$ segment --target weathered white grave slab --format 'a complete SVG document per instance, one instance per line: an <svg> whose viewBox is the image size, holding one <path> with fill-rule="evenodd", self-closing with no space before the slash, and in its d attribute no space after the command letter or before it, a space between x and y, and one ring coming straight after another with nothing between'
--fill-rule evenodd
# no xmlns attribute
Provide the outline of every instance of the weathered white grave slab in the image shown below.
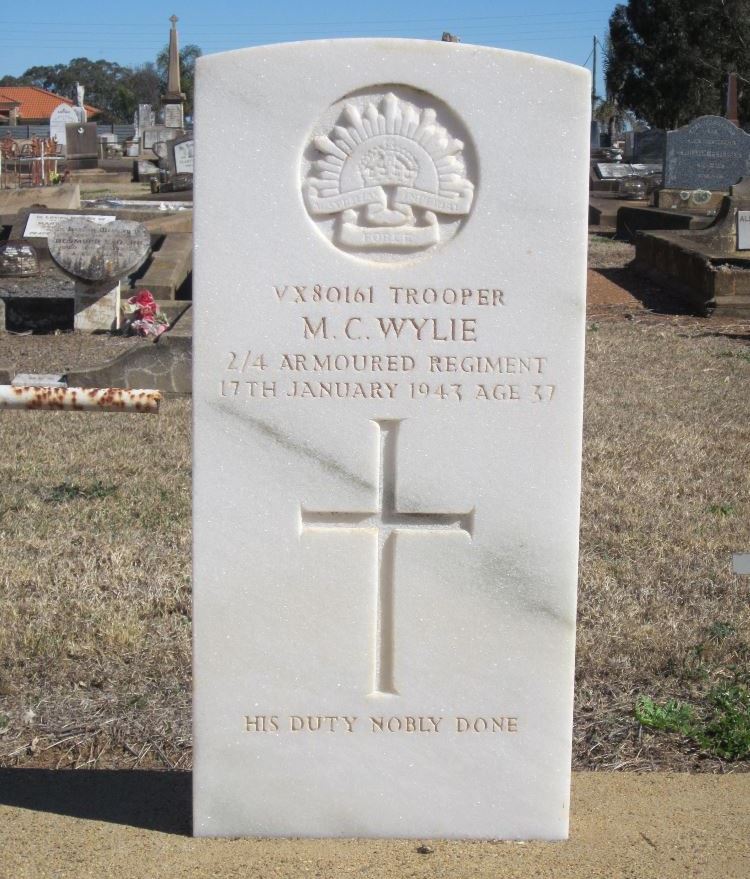
<svg viewBox="0 0 750 879"><path fill-rule="evenodd" d="M48 238L51 233L61 228L67 228L70 223L80 219L84 219L92 223L104 225L113 222L117 219L115 215L73 214L59 214L29 213L24 232L24 238Z"/></svg>
<svg viewBox="0 0 750 879"><path fill-rule="evenodd" d="M199 59L197 80L195 304L195 834L564 838L568 821L580 468L589 134L589 79L585 70L542 58L460 44L394 40L351 40L263 47ZM550 124L561 131L555 164L546 160ZM229 139L245 144L243 151L225 151Z"/></svg>

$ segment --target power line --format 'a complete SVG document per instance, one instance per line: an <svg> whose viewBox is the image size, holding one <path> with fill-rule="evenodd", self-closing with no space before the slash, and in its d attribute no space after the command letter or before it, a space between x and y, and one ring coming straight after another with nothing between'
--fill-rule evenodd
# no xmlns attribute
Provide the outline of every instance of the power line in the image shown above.
<svg viewBox="0 0 750 879"><path fill-rule="evenodd" d="M502 33L518 34L525 33L536 33L542 28L554 27L556 32L561 28L577 28L599 23L600 19L593 18L579 22L575 21L542 24L528 28L520 28L516 26L506 29L502 29ZM60 33L59 29L46 26L41 27L37 25L14 28L3 27L3 34L17 33L22 35L28 32L37 35L46 31L57 34L65 38L85 34L96 37L99 33L83 28L77 28L74 33ZM190 27L181 30L181 35L197 35L203 38L219 38L229 36L237 37L242 36L256 37L261 35L257 28L245 31L239 30L235 27L228 30L215 30L202 32ZM122 35L126 38L142 36L154 37L163 32L159 29L151 28ZM497 31L497 27L490 25L462 28L462 32L475 32L484 33ZM380 30L405 30L410 31L431 29L400 28L398 24L392 24ZM300 27L291 27L287 24L287 30L280 33L290 33L311 32L306 28L302 32ZM350 30L355 33L361 32L360 28L346 28L336 26L337 31ZM332 30L326 26L324 32Z"/></svg>
<svg viewBox="0 0 750 879"><path fill-rule="evenodd" d="M79 42L68 44L47 44L36 42L27 44L11 43L4 43L0 40L0 46L7 48L30 49L63 49L67 51L73 51L77 48L83 50L100 49L104 51L111 51L115 48L111 43L104 46L99 43L84 44ZM485 44L492 48L501 48L507 44L517 45L526 43L547 42L554 37L556 41L579 40L588 39L588 33L571 35L541 35L515 39L493 38L493 42L498 42L503 45L496 46ZM251 48L264 45L274 45L264 42L244 42L239 45L232 44L231 41L218 43L204 44L199 48L210 48L214 51L221 51L222 47L226 49ZM124 44L118 41L116 51L140 49L158 52L165 48L166 42L155 44ZM468 41L463 41L468 45L484 45Z"/></svg>
<svg viewBox="0 0 750 879"><path fill-rule="evenodd" d="M515 15L462 17L453 19L444 17L421 19L390 19L345 21L337 20L326 22L318 20L311 22L294 22L295 27L306 27L353 26L417 24L433 27L447 23L459 27L470 21L496 21L538 18L569 17L579 15L595 15L597 10L589 9L585 10L519 14ZM83 27L102 27L110 29L114 27L132 28L144 25L127 22L71 22L69 19L63 22L44 22L45 26L57 28L64 27L78 28ZM253 28L258 30L268 27L289 28L289 21L277 21L275 22L253 22ZM14 21L4 20L3 26L19 24L26 25L28 21ZM236 22L227 22L227 27L233 29ZM206 27L202 25L194 25L193 30Z"/></svg>

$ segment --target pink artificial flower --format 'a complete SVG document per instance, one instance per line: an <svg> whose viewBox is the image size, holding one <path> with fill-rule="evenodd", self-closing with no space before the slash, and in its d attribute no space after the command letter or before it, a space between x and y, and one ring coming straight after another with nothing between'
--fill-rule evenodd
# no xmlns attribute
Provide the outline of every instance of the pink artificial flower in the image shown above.
<svg viewBox="0 0 750 879"><path fill-rule="evenodd" d="M139 317L144 320L152 320L156 315L159 307L155 304L146 304L140 305L139 310Z"/></svg>
<svg viewBox="0 0 750 879"><path fill-rule="evenodd" d="M140 336L146 336L150 334L150 325L148 322L140 320L135 320L130 324L131 330Z"/></svg>
<svg viewBox="0 0 750 879"><path fill-rule="evenodd" d="M129 303L137 305L141 308L145 306L155 306L155 301L151 292L147 290L143 290L129 299Z"/></svg>

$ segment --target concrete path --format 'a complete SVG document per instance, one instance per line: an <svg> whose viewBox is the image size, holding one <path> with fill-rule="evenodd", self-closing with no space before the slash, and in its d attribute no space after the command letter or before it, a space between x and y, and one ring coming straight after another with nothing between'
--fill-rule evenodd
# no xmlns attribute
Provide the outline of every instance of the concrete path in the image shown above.
<svg viewBox="0 0 750 879"><path fill-rule="evenodd" d="M700 776L657 774L581 773L574 776L571 839L565 843L512 843L351 840L194 840L189 837L190 775L186 773L18 770L0 770L0 875L1 879L107 877L148 879L202 877L315 877L337 879L348 876L474 879L682 879L686 877L744 879L750 876L750 775ZM419 853L420 843L432 850Z"/></svg>

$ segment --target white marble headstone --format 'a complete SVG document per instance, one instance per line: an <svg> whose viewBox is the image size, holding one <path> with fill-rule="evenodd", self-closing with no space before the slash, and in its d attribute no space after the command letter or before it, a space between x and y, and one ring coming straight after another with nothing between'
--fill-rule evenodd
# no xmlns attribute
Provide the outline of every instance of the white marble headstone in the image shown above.
<svg viewBox="0 0 750 879"><path fill-rule="evenodd" d="M200 58L197 75L195 266L195 583L194 832L199 835L565 838L568 831L580 470L589 141L589 78L586 70L543 58L462 44L397 40L346 40L270 46ZM547 161L549 127L561 132L554 164Z"/></svg>
<svg viewBox="0 0 750 879"><path fill-rule="evenodd" d="M174 155L174 169L175 173L187 173L192 174L194 166L194 142L191 136L190 138L175 142L173 151Z"/></svg>
<svg viewBox="0 0 750 879"><path fill-rule="evenodd" d="M66 125L71 124L77 124L78 120L78 116L75 109L70 104L60 103L53 111L50 117L50 137L55 138L58 144L62 147L62 151L65 152L67 142L66 133Z"/></svg>

